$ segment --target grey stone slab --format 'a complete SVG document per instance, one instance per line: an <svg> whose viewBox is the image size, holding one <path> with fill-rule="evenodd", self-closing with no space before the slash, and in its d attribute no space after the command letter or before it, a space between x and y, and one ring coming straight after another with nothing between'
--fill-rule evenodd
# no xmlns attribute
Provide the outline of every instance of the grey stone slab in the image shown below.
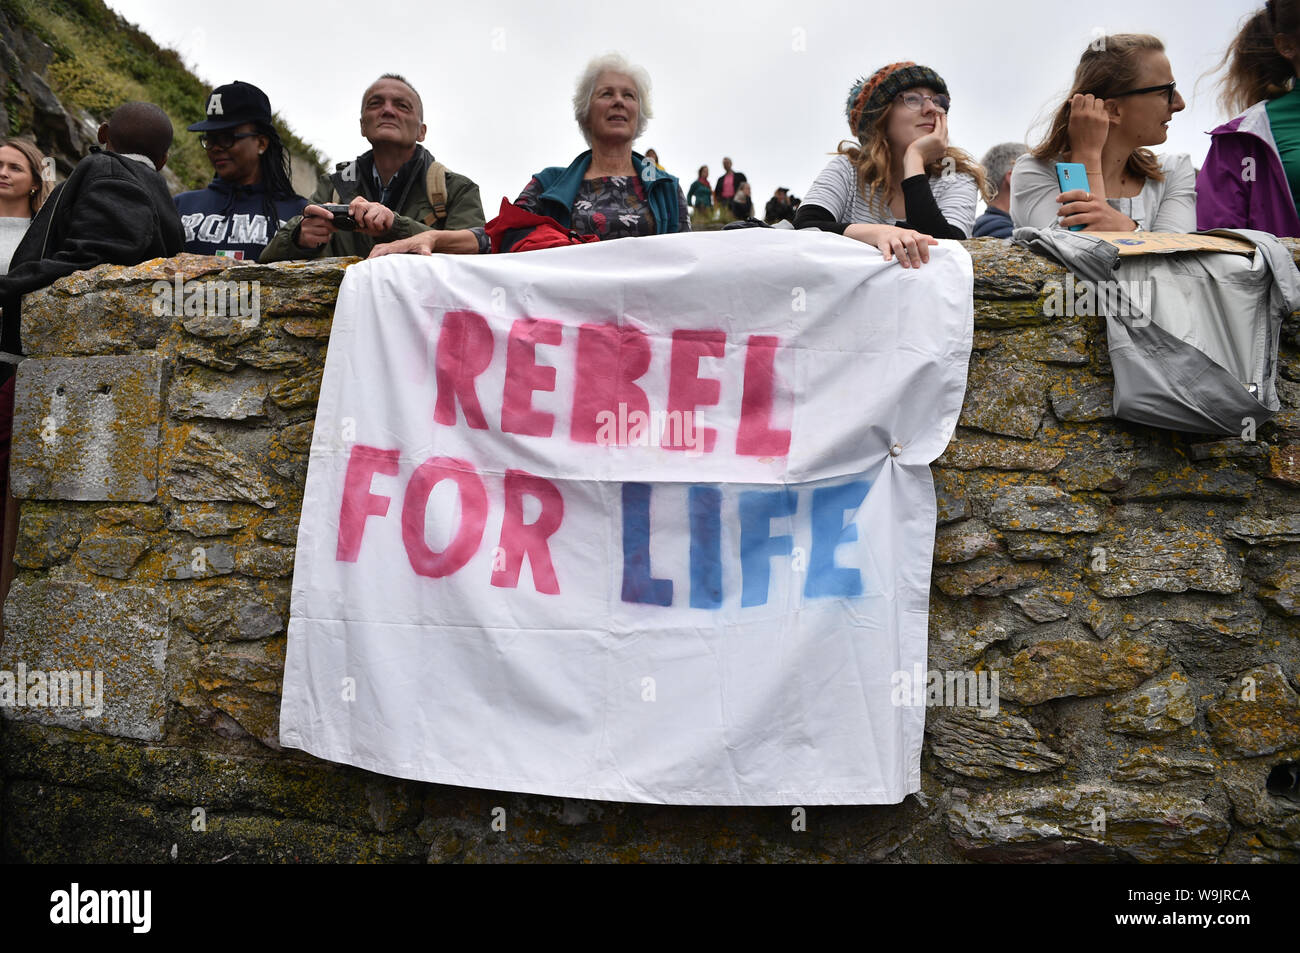
<svg viewBox="0 0 1300 953"><path fill-rule="evenodd" d="M1072 696L1083 697L1110 693L1135 687L1168 662L1169 652L1164 646L1122 635L1104 642L1065 637L1041 640L1023 649L1002 666L1000 691L1004 697L1023 704L1036 705L1052 699Z"/></svg>
<svg viewBox="0 0 1300 953"><path fill-rule="evenodd" d="M937 505L937 523L942 525L964 519L970 515L970 504L965 494L964 483L960 474L936 467L932 469Z"/></svg>
<svg viewBox="0 0 1300 953"><path fill-rule="evenodd" d="M1109 382L1101 381L1080 384L1072 380L1059 383L1052 387L1049 395L1053 411L1059 420L1071 422L1092 422L1113 417L1112 402L1113 388Z"/></svg>
<svg viewBox="0 0 1300 953"><path fill-rule="evenodd" d="M1280 545L1300 542L1300 514L1290 513L1272 515L1258 511L1243 512L1227 523L1227 535L1253 545Z"/></svg>
<svg viewBox="0 0 1300 953"><path fill-rule="evenodd" d="M203 579L215 576L228 575L234 571L235 563L234 548L227 542L205 543L184 544L168 553L168 560L163 572L163 579L174 580Z"/></svg>
<svg viewBox="0 0 1300 953"><path fill-rule="evenodd" d="M15 496L24 499L151 502L156 496L162 363L158 354L147 355L30 359L19 365L16 387L13 455L11 473Z"/></svg>
<svg viewBox="0 0 1300 953"><path fill-rule="evenodd" d="M1004 534L1008 554L1015 560L1046 560L1063 558L1080 548L1087 550L1087 541L1077 541L1081 538L1052 533L1034 532L1008 532Z"/></svg>
<svg viewBox="0 0 1300 953"><path fill-rule="evenodd" d="M983 555L995 552L999 549L998 540L988 526L977 520L968 520L941 528L936 533L934 561L939 564L950 564L968 561Z"/></svg>
<svg viewBox="0 0 1300 953"><path fill-rule="evenodd" d="M1191 684L1185 675L1175 670L1162 678L1149 681L1128 695L1108 705L1111 715L1106 727L1112 731L1137 737L1156 738L1171 734L1191 725L1196 716L1195 696Z"/></svg>
<svg viewBox="0 0 1300 953"><path fill-rule="evenodd" d="M998 712L989 717L979 710L960 709L928 726L931 751L943 766L961 775L988 779L1016 773L1039 773L1053 770L1066 763L1067 758L1045 744L1038 729L1023 717L1009 712Z"/></svg>
<svg viewBox="0 0 1300 953"><path fill-rule="evenodd" d="M1088 503L1075 499L1061 490L1047 486L1019 486L1005 488L994 502L990 512L990 521L1001 530L1034 531L1049 533L1066 533L1095 532L1101 525L1100 514Z"/></svg>
<svg viewBox="0 0 1300 953"><path fill-rule="evenodd" d="M1109 598L1130 596L1152 591L1178 593L1190 590L1213 593L1231 593L1240 591L1242 584L1242 567L1210 529L1203 527L1184 527L1168 530L1134 527L1107 538L1096 538L1086 577L1090 585L1100 594Z"/></svg>
<svg viewBox="0 0 1300 953"><path fill-rule="evenodd" d="M1059 786L991 792L954 805L948 812L949 833L961 850L980 860L1029 862L1118 860L1130 862L1165 863L1214 862L1231 832L1231 825L1219 809L1194 796L1160 792L1137 792L1109 786L1089 785Z"/></svg>
<svg viewBox="0 0 1300 953"><path fill-rule="evenodd" d="M971 367L965 400L960 419L961 425L1005 436L1030 438L1036 435L1045 409L1047 378L1040 365L1028 362L1010 363L991 361Z"/></svg>
<svg viewBox="0 0 1300 953"><path fill-rule="evenodd" d="M1068 618L1070 614L1060 597L1045 589L1040 588L1024 592L1011 593L1008 598L1022 610L1033 621L1043 623ZM1065 593L1065 595L1072 597L1073 593Z"/></svg>
<svg viewBox="0 0 1300 953"><path fill-rule="evenodd" d="M83 541L77 551L84 565L95 574L124 580L144 553L149 549L149 541L148 537L132 536L98 536Z"/></svg>
<svg viewBox="0 0 1300 953"><path fill-rule="evenodd" d="M1292 688L1282 667L1274 662L1252 668L1222 687L1221 697L1210 706L1206 714L1206 722L1216 747L1228 756L1255 757L1279 751L1300 748L1300 695Z"/></svg>
<svg viewBox="0 0 1300 953"><path fill-rule="evenodd" d="M146 284L130 287L86 291L92 285L81 278L87 273L77 273L77 277L62 280L58 286L25 296L22 312L23 345L28 354L38 357L53 355L98 355L127 352L142 347L152 347L170 325L171 318L152 314L150 286ZM66 293L73 288L83 293Z"/></svg>
<svg viewBox="0 0 1300 953"><path fill-rule="evenodd" d="M0 673L9 673L16 688L19 665L27 675L27 704L0 704L4 717L128 738L156 741L162 737L166 705L165 674L168 640L168 611L166 593L150 587L106 587L41 579L19 579L14 585L5 604L6 639L0 647ZM73 672L91 673L92 683L102 686L102 710L96 715L83 692L83 705L48 705L54 693L46 692L46 704L33 704L34 673ZM3 698L4 676L0 674L0 702Z"/></svg>
<svg viewBox="0 0 1300 953"><path fill-rule="evenodd" d="M242 641L261 639L284 632L288 617L289 596L287 586L278 592L263 586L252 586L238 582L224 582L203 588L191 587L180 591L174 603L173 620L179 624L189 636L201 642L221 640Z"/></svg>
<svg viewBox="0 0 1300 953"><path fill-rule="evenodd" d="M187 369L171 385L169 393L169 408L172 416L183 419L204 418L226 420L243 420L263 418L265 414L265 403L269 388L268 382L259 375L222 373L196 367Z"/></svg>
<svg viewBox="0 0 1300 953"><path fill-rule="evenodd" d="M248 516L228 504L213 504L188 505L179 504L171 510L167 523L168 528L183 531L198 537L216 537L232 534L248 524Z"/></svg>
<svg viewBox="0 0 1300 953"><path fill-rule="evenodd" d="M173 459L166 481L167 490L175 499L190 501L222 501L249 502L268 509L276 505L270 488L253 462L222 447L214 436L194 429L189 435L184 445Z"/></svg>

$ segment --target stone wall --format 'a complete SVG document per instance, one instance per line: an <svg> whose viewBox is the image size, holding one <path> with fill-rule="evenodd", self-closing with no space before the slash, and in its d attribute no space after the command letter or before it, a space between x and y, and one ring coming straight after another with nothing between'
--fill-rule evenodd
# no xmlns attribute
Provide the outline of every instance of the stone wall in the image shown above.
<svg viewBox="0 0 1300 953"><path fill-rule="evenodd" d="M400 781L278 749L277 720L296 526L332 305L345 263L235 266L193 256L77 275L28 301L12 477L23 506L0 670L103 670L105 708L97 719L68 708L8 707L0 724L0 858L7 860L383 860L987 860L1300 861L1300 799L1293 770L1300 757L1300 600L1300 322L1285 327L1279 385L1285 411L1250 439L1199 439L1117 422L1110 416L1110 370L1101 318L1046 318L1043 286L1064 276L1061 268L993 240L969 242L976 266L976 329L968 395L955 439L934 467L940 508L931 609L930 661L937 671L998 671L1002 706L992 719L967 706L928 709L922 793L897 806L808 808L804 831L791 808L705 809L575 801ZM166 314L154 282L196 278L260 282L260 317ZM505 831L492 829L496 807L505 808Z"/></svg>

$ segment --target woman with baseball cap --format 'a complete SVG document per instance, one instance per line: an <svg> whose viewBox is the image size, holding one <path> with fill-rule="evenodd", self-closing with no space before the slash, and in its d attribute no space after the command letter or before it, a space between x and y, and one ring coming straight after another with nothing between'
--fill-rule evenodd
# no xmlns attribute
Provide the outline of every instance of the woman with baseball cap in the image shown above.
<svg viewBox="0 0 1300 953"><path fill-rule="evenodd" d="M250 84L238 81L213 89L207 100L205 119L188 126L189 131L202 133L200 140L216 173L206 189L181 193L174 198L186 233L185 252L256 260L281 223L301 214L308 201L295 193L290 178L289 157L273 125L270 103L264 92Z"/></svg>
<svg viewBox="0 0 1300 953"><path fill-rule="evenodd" d="M940 238L969 239L979 192L988 192L982 169L967 153L949 146L947 117L950 106L948 87L936 71L909 61L891 63L852 85L844 112L858 144L842 142L833 158L806 193L795 219L796 228L813 227L842 234L878 247L887 261L896 256L904 267L914 267L928 261L928 248Z"/></svg>

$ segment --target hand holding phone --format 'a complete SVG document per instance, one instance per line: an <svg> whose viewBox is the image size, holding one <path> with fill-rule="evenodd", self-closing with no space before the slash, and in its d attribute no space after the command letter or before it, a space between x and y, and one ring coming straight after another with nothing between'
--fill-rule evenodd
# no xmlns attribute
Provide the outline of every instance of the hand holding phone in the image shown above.
<svg viewBox="0 0 1300 953"><path fill-rule="evenodd" d="M1062 193L1080 190L1088 193L1089 187L1086 167L1080 163L1068 163L1058 162L1055 166L1059 186ZM1082 230L1086 227L1083 223L1069 226L1069 230L1074 231Z"/></svg>

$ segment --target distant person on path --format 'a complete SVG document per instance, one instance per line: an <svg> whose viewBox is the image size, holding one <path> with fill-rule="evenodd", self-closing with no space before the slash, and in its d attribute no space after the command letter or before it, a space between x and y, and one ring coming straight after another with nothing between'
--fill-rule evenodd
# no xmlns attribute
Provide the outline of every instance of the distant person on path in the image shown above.
<svg viewBox="0 0 1300 953"><path fill-rule="evenodd" d="M754 208L752 198L751 185L747 182L742 182L738 187L735 195L731 201L731 209L736 219L742 221L753 216Z"/></svg>
<svg viewBox="0 0 1300 953"><path fill-rule="evenodd" d="M185 252L256 261L283 222L301 214L308 201L295 193L291 180L289 155L273 125L271 105L264 92L251 84L237 81L213 89L206 100L206 118L189 126L188 131L201 133L200 141L214 170L214 177L205 189L183 192L174 198L185 232Z"/></svg>
<svg viewBox="0 0 1300 953"><path fill-rule="evenodd" d="M657 152L652 148L646 150L644 154L647 159L651 160L659 171L665 171L664 168L660 162Z"/></svg>
<svg viewBox="0 0 1300 953"><path fill-rule="evenodd" d="M649 73L615 53L593 59L579 78L573 101L575 120L591 148L575 158L567 167L553 166L536 173L512 206L504 202L502 212L494 224L510 215L513 207L526 214L513 216L523 221L543 216L562 230L597 236L602 240L690 231L688 204L676 177L658 170L651 160L632 151L632 144L644 131L652 115ZM370 257L396 253L429 253L478 254L507 251L537 226L506 230L496 246L485 228L428 232L376 247Z"/></svg>
<svg viewBox="0 0 1300 953"><path fill-rule="evenodd" d="M302 217L292 218L281 227L261 256L263 262L336 256L367 256L377 243L394 241L432 230L455 230L484 225L485 219L477 185L467 177L448 170L420 145L428 132L423 120L423 106L419 94L403 77L386 73L368 87L361 98L360 131L372 148L352 161L339 163L333 173L321 178ZM340 228L333 225L333 216L322 204L345 204L355 227Z"/></svg>
<svg viewBox="0 0 1300 953"><path fill-rule="evenodd" d="M805 194L795 217L795 228L815 228L842 234L878 248L887 261L896 257L904 267L917 267L929 260L929 247L939 239L969 238L979 193L987 189L983 171L966 152L949 145L947 115L951 104L946 83L935 70L905 60L890 64L852 85L845 107L846 118L858 144L841 143L832 159Z"/></svg>
<svg viewBox="0 0 1300 953"><path fill-rule="evenodd" d="M1046 138L1013 166L1011 210L1014 225L1047 228L1083 224L1086 231L1152 231L1186 233L1196 229L1195 172L1188 154L1155 155L1148 147L1166 142L1170 120L1185 108L1161 40L1146 34L1117 34L1090 45L1081 56L1070 93L1055 114ZM1089 188L1061 192L1054 164L1061 161L1085 165Z"/></svg>
<svg viewBox="0 0 1300 953"><path fill-rule="evenodd" d="M973 237L1011 238L1013 227L1010 211L1011 189L1010 184L1012 167L1019 157L1029 151L1026 143L1006 142L992 147L980 162L984 168L989 186L996 189L996 194L987 201L987 210L976 219L973 231Z"/></svg>
<svg viewBox="0 0 1300 953"><path fill-rule="evenodd" d="M1250 16L1224 56L1229 68L1223 83L1222 101L1227 111L1240 113L1233 120L1211 131L1212 143L1197 179L1197 229L1202 230L1225 227L1258 229L1282 237L1300 237L1300 81L1300 0L1273 0Z"/></svg>
<svg viewBox="0 0 1300 953"><path fill-rule="evenodd" d="M687 195L688 204L694 207L699 215L711 213L713 202L713 192L708 179L709 170L707 165L699 167L697 178L691 185Z"/></svg>
<svg viewBox="0 0 1300 953"><path fill-rule="evenodd" d="M765 209L764 221L770 225L780 221L788 221L793 223L795 211L789 200L788 188L778 187L766 204Z"/></svg>
<svg viewBox="0 0 1300 953"><path fill-rule="evenodd" d="M715 185L714 196L719 205L725 205L731 202L742 184L746 182L746 177L743 173L732 171L732 160L729 156L722 159L724 174L719 177Z"/></svg>

